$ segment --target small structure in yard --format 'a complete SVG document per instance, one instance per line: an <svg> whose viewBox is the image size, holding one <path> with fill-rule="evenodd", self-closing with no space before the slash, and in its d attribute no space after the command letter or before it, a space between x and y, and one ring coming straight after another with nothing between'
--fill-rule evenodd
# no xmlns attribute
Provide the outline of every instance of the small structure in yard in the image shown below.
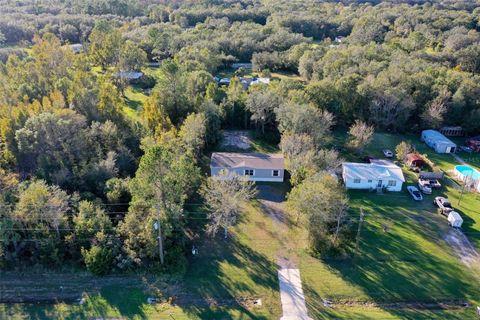
<svg viewBox="0 0 480 320"><path fill-rule="evenodd" d="M458 212L454 211L451 211L448 215L448 221L449 225L455 228L461 228L462 224L463 224L463 220Z"/></svg>
<svg viewBox="0 0 480 320"><path fill-rule="evenodd" d="M416 167L420 168L425 165L425 162L422 156L417 153L408 153L406 157L406 164L411 167Z"/></svg>
<svg viewBox="0 0 480 320"><path fill-rule="evenodd" d="M282 154L245 153L238 153L216 152L212 154L210 168L212 177L228 177L234 174L244 177L248 180L252 181L273 182L283 182L285 169L284 158Z"/></svg>
<svg viewBox="0 0 480 320"><path fill-rule="evenodd" d="M228 78L219 78L218 81L217 81L220 86L228 86L230 83L230 79Z"/></svg>
<svg viewBox="0 0 480 320"><path fill-rule="evenodd" d="M465 135L465 133L462 127L460 126L447 126L443 127L438 131L442 134L446 136L460 137Z"/></svg>
<svg viewBox="0 0 480 320"><path fill-rule="evenodd" d="M476 152L480 152L480 136L476 136L474 137L468 138L465 142L467 146L471 148L472 150Z"/></svg>
<svg viewBox="0 0 480 320"><path fill-rule="evenodd" d="M455 153L457 145L450 140L438 131L434 130L423 130L421 136L421 140L423 141L437 153Z"/></svg>
<svg viewBox="0 0 480 320"><path fill-rule="evenodd" d="M345 185L349 189L362 189L366 190L385 189L388 191L401 191L402 186L405 181L402 170L400 167L391 162L383 160L384 161L375 161L372 163L352 163L346 162L342 164L342 175Z"/></svg>
<svg viewBox="0 0 480 320"><path fill-rule="evenodd" d="M270 78L262 77L240 77L239 79L245 90L247 90L251 85L268 84L270 83Z"/></svg>
<svg viewBox="0 0 480 320"><path fill-rule="evenodd" d="M72 51L76 54L78 54L82 52L83 50L83 45L80 43L76 43L74 44L70 44L69 46Z"/></svg>

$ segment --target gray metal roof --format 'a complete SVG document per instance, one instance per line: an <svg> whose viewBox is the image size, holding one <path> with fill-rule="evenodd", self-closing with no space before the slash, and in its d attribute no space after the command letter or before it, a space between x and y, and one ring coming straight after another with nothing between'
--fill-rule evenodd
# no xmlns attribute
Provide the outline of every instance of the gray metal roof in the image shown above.
<svg viewBox="0 0 480 320"><path fill-rule="evenodd" d="M426 137L424 138L426 139L444 143L449 144L453 146L456 146L456 144L439 132L435 130L425 130L423 131L422 132L422 136Z"/></svg>
<svg viewBox="0 0 480 320"><path fill-rule="evenodd" d="M274 154L252 153L236 153L216 152L211 155L211 162L210 166L216 168L241 168L264 169L270 169L283 170L285 169L284 158L282 154Z"/></svg>
<svg viewBox="0 0 480 320"><path fill-rule="evenodd" d="M405 183L405 179L401 168L394 164L385 162L383 163L352 163L344 162L343 167L344 178L354 179L371 180L376 180L380 179L385 180L392 179L399 180Z"/></svg>

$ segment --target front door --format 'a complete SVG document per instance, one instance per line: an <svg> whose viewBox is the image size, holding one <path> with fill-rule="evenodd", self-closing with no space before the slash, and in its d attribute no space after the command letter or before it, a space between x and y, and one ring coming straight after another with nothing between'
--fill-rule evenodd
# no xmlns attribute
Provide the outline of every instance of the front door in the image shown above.
<svg viewBox="0 0 480 320"><path fill-rule="evenodd" d="M381 180L379 180L377 184L378 189L379 188L383 186L382 185L383 181Z"/></svg>

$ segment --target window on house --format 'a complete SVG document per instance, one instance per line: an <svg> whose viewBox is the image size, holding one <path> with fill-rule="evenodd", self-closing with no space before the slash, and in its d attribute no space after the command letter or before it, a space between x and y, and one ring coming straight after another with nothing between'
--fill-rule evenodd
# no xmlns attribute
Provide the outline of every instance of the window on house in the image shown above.
<svg viewBox="0 0 480 320"><path fill-rule="evenodd" d="M353 181L353 183L360 183L361 181L361 179L355 178Z"/></svg>
<svg viewBox="0 0 480 320"><path fill-rule="evenodd" d="M395 185L396 187L396 181L394 180L389 180L388 182L388 186L394 187Z"/></svg>
<svg viewBox="0 0 480 320"><path fill-rule="evenodd" d="M369 178L368 183L372 183L372 180L370 179Z"/></svg>
<svg viewBox="0 0 480 320"><path fill-rule="evenodd" d="M272 176L277 177L279 176L279 170L273 170L272 175Z"/></svg>
<svg viewBox="0 0 480 320"><path fill-rule="evenodd" d="M253 176L254 174L254 170L250 169L246 169L245 172L245 176Z"/></svg>

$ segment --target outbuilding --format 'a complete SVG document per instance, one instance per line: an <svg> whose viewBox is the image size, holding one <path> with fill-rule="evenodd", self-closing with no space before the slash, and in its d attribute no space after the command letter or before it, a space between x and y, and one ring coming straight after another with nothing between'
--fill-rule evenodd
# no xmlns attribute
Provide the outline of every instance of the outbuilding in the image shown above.
<svg viewBox="0 0 480 320"><path fill-rule="evenodd" d="M458 212L454 211L451 211L448 215L448 219L449 225L456 228L460 228L462 226L463 222L463 220Z"/></svg>
<svg viewBox="0 0 480 320"><path fill-rule="evenodd" d="M239 176L242 176L251 181L276 182L283 182L285 169L284 158L282 154L247 153L236 153L216 152L212 154L210 168L212 177L227 178L235 174Z"/></svg>
<svg viewBox="0 0 480 320"><path fill-rule="evenodd" d="M435 130L423 130L421 136L421 140L423 141L437 153L455 153L457 146L456 144L439 132Z"/></svg>
<svg viewBox="0 0 480 320"><path fill-rule="evenodd" d="M380 188L396 192L401 191L405 179L401 168L393 163L385 160L380 162L375 160L373 163L356 163L346 162L342 164L342 175L346 188L351 189L355 189L374 190Z"/></svg>
<svg viewBox="0 0 480 320"><path fill-rule="evenodd" d="M424 159L418 154L416 153L408 153L406 157L406 163L408 166L421 168L425 163Z"/></svg>

